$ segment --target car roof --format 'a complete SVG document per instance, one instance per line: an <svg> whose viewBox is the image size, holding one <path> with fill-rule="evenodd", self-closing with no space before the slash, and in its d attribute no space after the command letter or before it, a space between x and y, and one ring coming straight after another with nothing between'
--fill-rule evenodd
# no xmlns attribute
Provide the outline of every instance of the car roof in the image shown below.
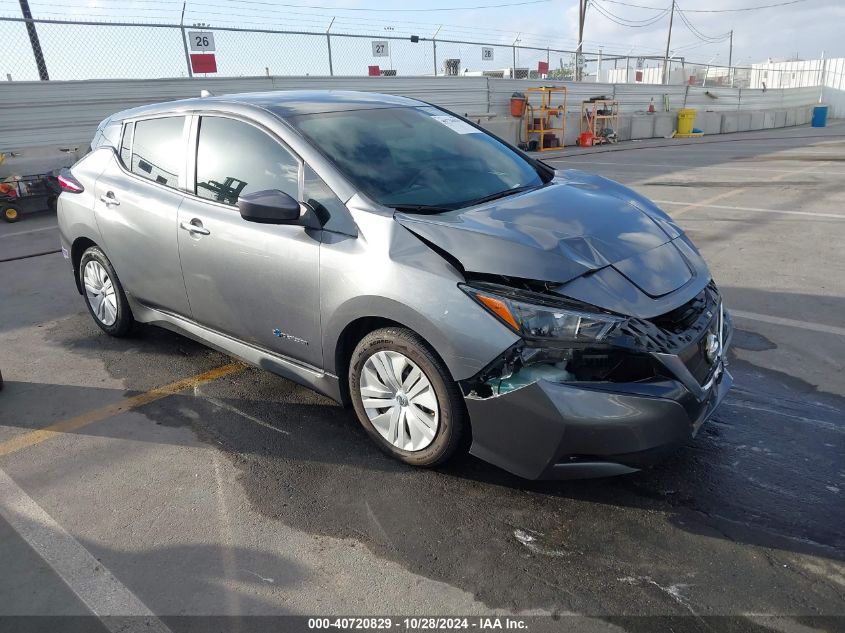
<svg viewBox="0 0 845 633"><path fill-rule="evenodd" d="M196 110L200 109L227 110L227 106L251 106L269 111L281 118L298 115L353 110L398 107L411 107L425 105L424 102L406 97L370 92L330 90L282 90L276 91L233 94L185 99L136 107L114 114L110 119L119 120L167 112Z"/></svg>

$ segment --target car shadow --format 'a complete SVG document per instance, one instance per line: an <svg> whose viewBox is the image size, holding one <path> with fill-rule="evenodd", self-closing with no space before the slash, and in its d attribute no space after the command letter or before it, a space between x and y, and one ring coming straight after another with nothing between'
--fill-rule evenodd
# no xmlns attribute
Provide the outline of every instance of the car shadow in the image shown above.
<svg viewBox="0 0 845 633"><path fill-rule="evenodd" d="M628 476L600 480L536 482L522 480L469 456L437 470L418 470L396 462L377 450L351 412L301 386L253 368L74 431L80 434L171 444L205 443L226 455L238 469L240 486L251 506L270 519L308 533L360 541L379 555L398 562L414 572L465 589L489 605L513 608L537 608L549 605L580 613L626 613L633 593L663 613L686 613L688 609L660 588L696 579L697 585L727 587L736 568L780 588L766 598L812 602L832 599L826 594L808 596L785 579L760 551L811 555L820 561L842 562L845 556L841 533L842 507L829 483L842 469L842 398L736 357L731 361L737 387L698 437L655 468ZM232 360L170 332L144 327L130 340L114 340L74 318L55 323L48 334L53 342L102 361L109 374L140 391ZM10 382L2 397L5 411L14 411L19 428L39 428L48 422L127 395L120 390ZM739 329L736 347L769 351L775 344L757 332ZM770 606L751 595L742 599L749 611L766 612ZM572 585L575 578L593 578L597 584ZM86 460L76 460L76 467L85 470Z"/></svg>

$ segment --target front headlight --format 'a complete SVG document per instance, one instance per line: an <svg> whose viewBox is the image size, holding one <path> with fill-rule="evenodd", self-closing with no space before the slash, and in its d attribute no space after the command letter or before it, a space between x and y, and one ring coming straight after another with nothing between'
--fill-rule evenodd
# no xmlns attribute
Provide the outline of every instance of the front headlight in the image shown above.
<svg viewBox="0 0 845 633"><path fill-rule="evenodd" d="M574 305L535 293L525 292L491 284L481 284L467 285L461 284L461 289L492 314L517 333L528 339L552 340L581 343L602 342L624 319L611 315L582 310Z"/></svg>

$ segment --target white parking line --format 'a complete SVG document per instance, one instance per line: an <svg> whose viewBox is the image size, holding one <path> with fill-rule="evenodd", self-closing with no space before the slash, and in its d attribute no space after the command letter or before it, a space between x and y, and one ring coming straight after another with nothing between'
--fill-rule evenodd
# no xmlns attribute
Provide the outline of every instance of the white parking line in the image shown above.
<svg viewBox="0 0 845 633"><path fill-rule="evenodd" d="M654 199L653 202L658 204L677 205L687 207L709 208L727 210L746 211L755 212L806 216L827 218L845 220L845 215L815 212L782 210L713 204L675 201Z"/></svg>
<svg viewBox="0 0 845 633"><path fill-rule="evenodd" d="M194 387L194 395L203 398L219 408L226 410L252 422L276 432L287 435L291 435L287 430L275 427L268 423L243 411L236 407L216 398L204 394L198 387Z"/></svg>
<svg viewBox="0 0 845 633"><path fill-rule="evenodd" d="M40 232L44 231L58 229L57 225L51 225L51 226L33 229L23 231L19 231L0 235L0 238L5 238L23 235Z"/></svg>
<svg viewBox="0 0 845 633"><path fill-rule="evenodd" d="M129 631L156 633L173 633L166 625L87 550L65 530L0 468L0 514L14 529L64 581L82 602L97 616L103 618L104 626L115 633ZM114 616L137 616L130 619L124 617L115 620Z"/></svg>
<svg viewBox="0 0 845 633"><path fill-rule="evenodd" d="M703 169L719 171L729 171L733 172L740 171L763 172L792 174L796 170L780 169L774 169L728 166L723 166L677 163L667 164L642 163L638 162L634 163L615 162L607 161L593 161L588 159L589 155L585 155L582 159L571 160L567 159L550 159L546 162L553 162L578 164L584 167L591 165L608 165L621 167L644 172L651 171L643 168L668 168L675 169L679 168L694 169ZM830 175L841 176L841 172L819 171L803 171L800 173L823 175Z"/></svg>
<svg viewBox="0 0 845 633"><path fill-rule="evenodd" d="M750 312L739 310L731 309L730 314L737 318L758 321L772 324L798 328L828 334L832 334L841 336L845 336L845 328L805 321L802 321Z"/></svg>

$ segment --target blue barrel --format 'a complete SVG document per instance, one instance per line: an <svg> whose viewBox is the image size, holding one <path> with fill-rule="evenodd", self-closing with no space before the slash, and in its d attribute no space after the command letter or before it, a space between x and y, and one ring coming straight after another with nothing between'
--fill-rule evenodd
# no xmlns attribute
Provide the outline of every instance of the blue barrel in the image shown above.
<svg viewBox="0 0 845 633"><path fill-rule="evenodd" d="M827 118L828 114L828 106L816 106L813 110L812 120L811 125L813 127L826 127Z"/></svg>

